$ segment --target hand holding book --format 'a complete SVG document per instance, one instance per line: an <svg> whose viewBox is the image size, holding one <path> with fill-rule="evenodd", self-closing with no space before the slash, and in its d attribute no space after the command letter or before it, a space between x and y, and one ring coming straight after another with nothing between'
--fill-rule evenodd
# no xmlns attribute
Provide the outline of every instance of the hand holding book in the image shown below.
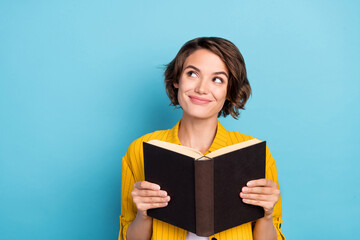
<svg viewBox="0 0 360 240"><path fill-rule="evenodd" d="M152 232L152 218L147 215L147 211L152 208L163 207L167 206L169 199L166 192L160 189L160 185L145 181L140 181L133 184L133 189L131 193L132 199L137 208L136 218L132 221L128 227L128 230L126 234L127 239L150 239ZM141 228L141 231L137 230Z"/></svg>
<svg viewBox="0 0 360 240"><path fill-rule="evenodd" d="M147 210L149 209L163 207L167 206L170 199L170 198L165 190L160 190L160 186L156 184L148 182L149 181L139 181L141 182L136 182L133 187L133 192L132 190L131 195L133 199L133 201L137 207L139 213L140 211L143 216L147 216Z"/></svg>
<svg viewBox="0 0 360 240"><path fill-rule="evenodd" d="M259 206L264 208L265 217L271 216L275 205L278 201L280 196L280 191L277 186L276 182L264 178L262 179L253 180L248 182L246 187L243 187L240 196L242 198L243 202L249 204Z"/></svg>

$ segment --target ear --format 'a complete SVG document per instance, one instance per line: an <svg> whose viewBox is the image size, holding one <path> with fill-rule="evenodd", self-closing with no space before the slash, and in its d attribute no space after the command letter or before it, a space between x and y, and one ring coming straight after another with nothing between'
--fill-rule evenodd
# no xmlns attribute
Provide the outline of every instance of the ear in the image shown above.
<svg viewBox="0 0 360 240"><path fill-rule="evenodd" d="M174 82L173 85L175 88L179 88L179 84Z"/></svg>

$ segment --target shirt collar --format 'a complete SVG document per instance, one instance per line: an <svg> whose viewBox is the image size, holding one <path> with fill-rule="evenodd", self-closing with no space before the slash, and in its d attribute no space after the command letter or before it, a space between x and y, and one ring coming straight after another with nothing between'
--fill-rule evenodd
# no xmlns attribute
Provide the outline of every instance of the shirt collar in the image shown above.
<svg viewBox="0 0 360 240"><path fill-rule="evenodd" d="M219 121L217 121L217 131L214 139L209 149L205 154L214 151L223 147L227 146L227 130L221 125ZM178 133L180 122L179 120L176 125L171 129L170 130L166 141L176 144L181 145L180 141L178 137Z"/></svg>

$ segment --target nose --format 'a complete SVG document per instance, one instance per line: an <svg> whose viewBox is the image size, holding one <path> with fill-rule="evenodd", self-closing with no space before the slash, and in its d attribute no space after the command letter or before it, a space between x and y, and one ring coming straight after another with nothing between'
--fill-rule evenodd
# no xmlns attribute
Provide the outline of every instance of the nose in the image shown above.
<svg viewBox="0 0 360 240"><path fill-rule="evenodd" d="M204 94L208 93L208 84L205 78L203 78L199 80L195 88L195 92L200 94Z"/></svg>

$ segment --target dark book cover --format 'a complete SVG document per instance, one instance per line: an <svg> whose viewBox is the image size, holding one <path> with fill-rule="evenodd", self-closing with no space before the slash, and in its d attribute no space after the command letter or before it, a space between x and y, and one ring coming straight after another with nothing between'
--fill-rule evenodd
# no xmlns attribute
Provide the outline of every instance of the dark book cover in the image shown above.
<svg viewBox="0 0 360 240"><path fill-rule="evenodd" d="M167 191L171 199L167 207L161 208L151 209L147 212L149 216L187 230L201 236L209 236L225 230L260 218L264 216L264 211L262 207L255 206L243 203L239 194L248 181L265 177L265 168L266 142L261 142L256 144L211 158L204 156L197 159L160 147L152 145L147 143L143 143L144 153L145 180L154 183L159 184L163 190Z"/></svg>

